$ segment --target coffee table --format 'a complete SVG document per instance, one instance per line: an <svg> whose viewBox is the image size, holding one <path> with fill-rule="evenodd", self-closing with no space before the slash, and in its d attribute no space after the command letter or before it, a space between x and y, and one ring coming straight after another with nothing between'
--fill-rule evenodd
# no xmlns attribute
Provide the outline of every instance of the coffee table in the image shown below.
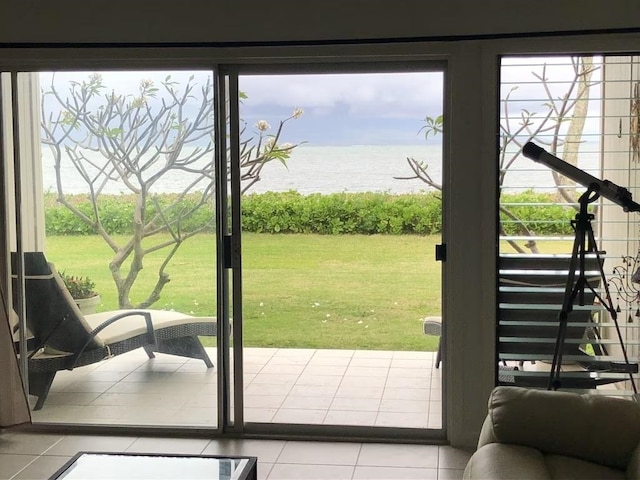
<svg viewBox="0 0 640 480"><path fill-rule="evenodd" d="M84 480L88 479L135 480L151 479L156 480L196 479L209 480L257 480L257 457L234 456L161 454L130 453L80 452L71 459L49 479Z"/></svg>

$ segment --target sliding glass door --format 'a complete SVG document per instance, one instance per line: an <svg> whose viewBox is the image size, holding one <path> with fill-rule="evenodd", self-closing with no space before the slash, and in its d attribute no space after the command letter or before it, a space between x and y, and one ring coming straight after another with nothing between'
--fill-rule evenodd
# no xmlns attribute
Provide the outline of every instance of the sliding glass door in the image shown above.
<svg viewBox="0 0 640 480"><path fill-rule="evenodd" d="M20 310L19 296L25 299L24 317L29 341L24 361L34 422L115 425L214 427L218 426L216 260L214 78L211 71L72 71L17 73L19 107L16 117L20 132L18 181L13 195L16 232L11 244L13 274L14 310Z"/></svg>
<svg viewBox="0 0 640 480"><path fill-rule="evenodd" d="M347 72L316 66L302 70L223 67L216 71L92 71L22 73L26 105L17 117L24 136L21 146L30 152L20 164L22 183L14 194L22 226L12 245L14 298L25 298L24 321L31 341L23 358L34 422L51 423L164 427L201 427L235 431L317 429L319 435L346 428L359 436L383 427L399 436L443 431L441 337L443 331L441 269L432 252L442 238L444 71L440 64L413 68L362 68ZM93 311L85 309L83 298L99 296Z"/></svg>
<svg viewBox="0 0 640 480"><path fill-rule="evenodd" d="M234 260L242 253L241 265L233 264L233 336L236 390L242 388L242 398L236 397L236 421L243 420L248 429L266 425L285 430L304 425L325 433L338 426L360 431L374 427L441 431L443 425L442 394L439 343L442 328L440 268L433 255L435 245L441 242L443 69L434 68L401 73L392 70L343 73L317 68L302 72L243 68L228 71L230 102L230 178L233 227L231 242ZM235 351L242 344L241 356Z"/></svg>

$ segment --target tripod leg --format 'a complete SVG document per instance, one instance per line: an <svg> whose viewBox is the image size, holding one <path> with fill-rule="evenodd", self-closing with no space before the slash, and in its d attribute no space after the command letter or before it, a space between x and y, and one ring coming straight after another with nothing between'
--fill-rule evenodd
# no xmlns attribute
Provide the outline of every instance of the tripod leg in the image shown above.
<svg viewBox="0 0 640 480"><path fill-rule="evenodd" d="M562 308L558 317L559 324L551 371L547 388L556 390L561 387L560 378L560 373L562 361L563 347L565 341L568 317L572 310L577 295L580 294L580 303L584 304L584 289L586 282L584 274L586 245L587 239L589 240L589 248L594 248L595 242L590 241L594 238L591 223L592 215L588 213L588 204L598 198L597 194L593 195L594 191L590 188L579 198L580 209L572 224L575 235ZM576 281L576 269L580 272Z"/></svg>
<svg viewBox="0 0 640 480"><path fill-rule="evenodd" d="M568 317L572 309L578 290L581 286L575 280L575 274L579 256L583 252L585 242L583 229L576 220L575 225L575 236L574 241L565 290L565 294L562 307L558 317L558 332L556 338L556 342L548 385L548 390L557 390L560 386L560 373L562 361L562 352L565 340Z"/></svg>
<svg viewBox="0 0 640 480"><path fill-rule="evenodd" d="M638 393L632 370L630 364L626 347L623 340L621 330L617 318L617 311L613 306L609 286L603 269L602 262L596 249L594 247L598 261L601 279L605 295L604 299L594 291L596 297L605 308L610 316L615 328L625 364L629 372L629 380L631 383L634 394ZM589 229L589 245L595 245L595 237L592 229Z"/></svg>

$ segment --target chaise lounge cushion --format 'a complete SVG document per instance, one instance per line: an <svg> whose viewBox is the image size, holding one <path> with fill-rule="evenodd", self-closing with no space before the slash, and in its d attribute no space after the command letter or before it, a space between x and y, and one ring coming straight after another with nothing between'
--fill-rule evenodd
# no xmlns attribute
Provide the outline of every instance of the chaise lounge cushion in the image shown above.
<svg viewBox="0 0 640 480"><path fill-rule="evenodd" d="M466 467L464 478L521 479L583 479L588 478L611 479L640 478L637 459L640 455L640 406L633 401L596 395L579 395L574 393L538 390L501 386L494 389L489 400L489 411L482 428L477 449Z"/></svg>
<svg viewBox="0 0 640 480"><path fill-rule="evenodd" d="M144 316L134 313L121 321L115 322L102 330L96 335L94 341L101 346L113 344L140 335L144 335L147 330L147 326ZM59 293L66 300L65 307L73 311L75 317L79 323L83 325L87 332L92 331L106 321L118 314L122 314L126 310L109 311L84 315L79 310L74 300L66 288L62 279L52 263L47 263L52 273L40 276L40 278L50 278L57 284ZM202 325L216 323L216 317L197 317L173 311L142 309L136 309L135 312L150 312L154 330L158 332L159 330L170 327L178 327L182 325L189 325L195 328L198 324Z"/></svg>
<svg viewBox="0 0 640 480"><path fill-rule="evenodd" d="M115 343L137 335L143 335L148 330L143 316L138 314L133 314L120 322L116 322L106 328L96 335L96 340L106 345ZM199 324L209 324L217 322L215 317L197 317L172 311L154 310L141 310L139 308L136 312L150 312L154 329L157 332L165 328L172 327L178 327L182 325L189 325L193 328ZM118 311L110 311L84 315L84 319L92 330L113 316L124 311L120 310Z"/></svg>

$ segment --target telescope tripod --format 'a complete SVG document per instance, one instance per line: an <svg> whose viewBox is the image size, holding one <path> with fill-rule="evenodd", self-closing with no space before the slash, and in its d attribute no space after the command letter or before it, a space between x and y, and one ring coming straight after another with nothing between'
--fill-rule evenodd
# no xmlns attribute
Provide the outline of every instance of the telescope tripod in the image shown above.
<svg viewBox="0 0 640 480"><path fill-rule="evenodd" d="M575 234L563 304L558 317L558 330L551 369L549 377L548 390L556 390L563 386L560 377L563 353L569 314L570 315L577 298L580 306L584 306L584 296L585 288L589 289L606 309L614 323L625 364L634 393L637 394L637 390L633 375L617 318L617 312L613 305L609 289L603 269L603 264L596 243L591 222L595 215L588 213L588 206L600 197L597 184L590 184L586 192L579 197L579 212L571 223ZM585 273L585 258L588 253L596 256L605 296L604 299L588 282Z"/></svg>

